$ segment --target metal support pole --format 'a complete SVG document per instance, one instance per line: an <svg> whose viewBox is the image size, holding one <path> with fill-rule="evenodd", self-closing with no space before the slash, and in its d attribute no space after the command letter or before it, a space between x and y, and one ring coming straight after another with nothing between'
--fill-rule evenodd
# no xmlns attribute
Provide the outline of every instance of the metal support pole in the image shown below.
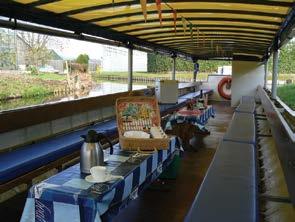
<svg viewBox="0 0 295 222"><path fill-rule="evenodd" d="M178 56L174 55L172 57L173 61L172 66L172 74L171 79L174 80L176 79L176 57Z"/></svg>
<svg viewBox="0 0 295 222"><path fill-rule="evenodd" d="M199 66L198 61L199 60L193 59L194 66L193 77L193 82L196 82L197 75L199 70Z"/></svg>
<svg viewBox="0 0 295 222"><path fill-rule="evenodd" d="M132 47L129 47L128 50L128 91L132 91L133 77L133 51Z"/></svg>
<svg viewBox="0 0 295 222"><path fill-rule="evenodd" d="M277 88L278 72L278 68L279 56L279 52L277 48L273 51L273 67L272 82L272 86L271 95L272 99L276 99L277 95Z"/></svg>
<svg viewBox="0 0 295 222"><path fill-rule="evenodd" d="M193 82L196 82L197 73L195 71L193 74Z"/></svg>
<svg viewBox="0 0 295 222"><path fill-rule="evenodd" d="M266 60L264 64L264 72L265 70L264 79L264 87L266 90L267 86L267 82L268 70L268 60Z"/></svg>

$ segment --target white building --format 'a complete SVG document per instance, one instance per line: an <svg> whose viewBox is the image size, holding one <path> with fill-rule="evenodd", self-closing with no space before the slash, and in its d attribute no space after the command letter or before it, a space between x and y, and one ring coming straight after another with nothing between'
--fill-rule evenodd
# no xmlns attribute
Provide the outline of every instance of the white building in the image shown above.
<svg viewBox="0 0 295 222"><path fill-rule="evenodd" d="M231 65L229 66L220 66L219 65L217 74L224 75L231 75L232 73L232 66Z"/></svg>
<svg viewBox="0 0 295 222"><path fill-rule="evenodd" d="M116 72L124 72L128 71L128 49L122 47L104 46L103 47L102 67L102 71L111 72L111 71ZM147 70L147 53L139 51L134 50L133 53L133 71L136 72L146 72Z"/></svg>

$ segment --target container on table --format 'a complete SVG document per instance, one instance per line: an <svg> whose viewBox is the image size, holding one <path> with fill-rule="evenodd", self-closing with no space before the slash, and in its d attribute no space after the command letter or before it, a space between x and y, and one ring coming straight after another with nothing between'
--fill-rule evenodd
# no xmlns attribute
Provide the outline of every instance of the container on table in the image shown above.
<svg viewBox="0 0 295 222"><path fill-rule="evenodd" d="M150 133L151 127L161 127L161 123L160 112L157 99L154 97L134 96L136 97L126 97L118 98L116 102L116 107L117 123L119 135L119 139L120 145L123 150L136 151L150 151L157 150L168 149L169 147L170 138L164 133L163 138L133 138L125 137L124 134L127 131L142 131Z"/></svg>
<svg viewBox="0 0 295 222"><path fill-rule="evenodd" d="M155 94L158 100L161 104L176 104L178 101L178 81L176 80L158 80L157 82L156 80L155 90Z"/></svg>

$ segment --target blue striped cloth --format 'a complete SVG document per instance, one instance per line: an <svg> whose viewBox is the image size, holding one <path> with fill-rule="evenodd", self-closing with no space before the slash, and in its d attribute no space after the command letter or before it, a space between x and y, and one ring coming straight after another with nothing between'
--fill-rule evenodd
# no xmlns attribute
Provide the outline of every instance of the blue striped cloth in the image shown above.
<svg viewBox="0 0 295 222"><path fill-rule="evenodd" d="M85 180L85 175L81 175L79 163L53 176L42 182L31 187L25 206L21 220L21 222L61 222L65 221L78 222L91 222L108 221L122 209L127 206L130 201L137 198L138 194L160 175L164 169L168 166L177 152L176 145L176 138L171 138L169 150L162 150L146 155L138 155L134 156L135 152L121 151L118 145L114 146L114 155L106 155L107 160L106 168L114 175L119 175L125 178L101 183L90 183Z"/></svg>
<svg viewBox="0 0 295 222"><path fill-rule="evenodd" d="M197 116L183 116L176 113L177 114L171 115L171 116L167 123L166 122L165 130L170 130L172 129L172 125L178 123L183 123L185 122L193 124L197 126L198 126L201 130L208 121L210 117L214 117L215 115L214 107L210 106L208 108L203 111L203 113Z"/></svg>

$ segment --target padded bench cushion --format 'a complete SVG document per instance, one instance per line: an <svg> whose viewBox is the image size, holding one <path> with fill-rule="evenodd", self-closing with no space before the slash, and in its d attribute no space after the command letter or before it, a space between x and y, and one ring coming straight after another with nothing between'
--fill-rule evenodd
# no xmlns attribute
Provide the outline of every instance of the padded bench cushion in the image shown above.
<svg viewBox="0 0 295 222"><path fill-rule="evenodd" d="M243 113L235 112L226 133L225 132L224 139L222 140L230 141L248 143L255 144L255 126L254 115L249 113Z"/></svg>
<svg viewBox="0 0 295 222"><path fill-rule="evenodd" d="M159 107L161 113L169 112L173 112L173 111L178 109L184 106L186 102L188 99L179 98L178 101L178 103L174 104L160 104Z"/></svg>
<svg viewBox="0 0 295 222"><path fill-rule="evenodd" d="M254 104L253 103L255 104L255 97L253 96L242 96L242 97L240 101L241 104L246 103Z"/></svg>
<svg viewBox="0 0 295 222"><path fill-rule="evenodd" d="M240 101L240 103L236 110L238 112L253 113L254 115L255 110L255 106L256 106L255 102L255 98L251 96L243 96Z"/></svg>
<svg viewBox="0 0 295 222"><path fill-rule="evenodd" d="M255 167L255 153L254 146L250 144L222 141L207 172L203 182L193 203L190 210L185 219L186 222L213 222L217 221L232 222L252 222L256 221L256 190Z"/></svg>
<svg viewBox="0 0 295 222"><path fill-rule="evenodd" d="M186 94L180 97L180 98L191 99L195 98L200 96L201 91L199 90L196 92L194 92ZM213 90L209 89L203 89L203 94L207 94L211 92Z"/></svg>
<svg viewBox="0 0 295 222"><path fill-rule="evenodd" d="M240 103L240 105L236 108L236 112L250 113L254 114L255 110L255 103L251 104L253 103Z"/></svg>
<svg viewBox="0 0 295 222"><path fill-rule="evenodd" d="M35 144L25 146L14 151L3 154L0 155L0 184L6 182L40 167L62 157L70 154L80 149L82 142L80 135L86 134L89 129L93 129L104 133L109 136L113 135L117 132L116 121L114 120L109 120L86 128L63 135L44 141L39 142Z"/></svg>
<svg viewBox="0 0 295 222"><path fill-rule="evenodd" d="M186 94L179 97L178 102L177 104L160 104L160 112L163 113L168 112L172 112L184 106L186 102L190 99L192 99L200 96L200 89L199 91ZM203 92L203 94L206 94L211 92L213 90L208 89L204 89Z"/></svg>

